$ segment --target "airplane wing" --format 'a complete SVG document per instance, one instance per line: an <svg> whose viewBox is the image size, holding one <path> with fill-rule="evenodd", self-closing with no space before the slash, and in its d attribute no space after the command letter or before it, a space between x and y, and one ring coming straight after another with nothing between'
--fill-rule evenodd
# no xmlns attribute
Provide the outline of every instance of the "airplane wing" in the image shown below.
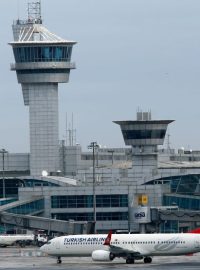
<svg viewBox="0 0 200 270"><path fill-rule="evenodd" d="M107 236L105 240L104 245L109 246L110 252L111 252L115 254L117 253L118 254L127 254L140 255L140 252L139 251L135 249L135 251L132 247L132 249L121 247L120 246L111 244L112 232L113 231L110 231Z"/></svg>
<svg viewBox="0 0 200 270"><path fill-rule="evenodd" d="M140 252L136 250L132 249L124 248L118 246L110 245L109 248L110 248L110 252L114 253L115 255L116 253L119 254L125 253L127 254L140 255Z"/></svg>

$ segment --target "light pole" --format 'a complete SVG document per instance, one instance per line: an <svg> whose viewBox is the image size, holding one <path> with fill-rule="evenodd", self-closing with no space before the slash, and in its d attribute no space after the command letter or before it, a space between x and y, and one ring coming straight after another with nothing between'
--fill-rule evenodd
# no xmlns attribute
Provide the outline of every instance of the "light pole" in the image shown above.
<svg viewBox="0 0 200 270"><path fill-rule="evenodd" d="M94 221L94 233L96 233L96 192L95 188L96 184L95 177L95 149L97 149L99 147L97 143L98 142L91 142L89 146L88 145L88 149L92 149L93 153L93 211L94 219L93 217Z"/></svg>
<svg viewBox="0 0 200 270"><path fill-rule="evenodd" d="M3 198L7 197L6 196L5 187L5 181L4 166L4 162L5 154L9 152L4 149L1 149L0 152L2 155L2 168L3 166L2 170L2 174L3 188Z"/></svg>

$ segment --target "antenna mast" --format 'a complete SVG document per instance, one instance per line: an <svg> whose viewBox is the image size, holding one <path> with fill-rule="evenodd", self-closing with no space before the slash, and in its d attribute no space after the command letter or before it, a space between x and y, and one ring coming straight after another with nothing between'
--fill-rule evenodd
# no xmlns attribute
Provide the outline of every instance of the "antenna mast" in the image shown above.
<svg viewBox="0 0 200 270"><path fill-rule="evenodd" d="M28 5L28 22L38 24L42 24L41 7L41 0L33 2L29 2Z"/></svg>
<svg viewBox="0 0 200 270"><path fill-rule="evenodd" d="M69 146L74 146L74 145L76 141L76 129L74 129L74 117L72 112L71 124L70 122L68 125L68 121L67 114L66 112L66 145Z"/></svg>

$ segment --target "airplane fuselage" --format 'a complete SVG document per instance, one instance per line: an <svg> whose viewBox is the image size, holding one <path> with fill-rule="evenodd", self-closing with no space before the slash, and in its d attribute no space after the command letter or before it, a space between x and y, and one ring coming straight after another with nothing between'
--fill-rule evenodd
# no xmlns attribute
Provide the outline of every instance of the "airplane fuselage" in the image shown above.
<svg viewBox="0 0 200 270"><path fill-rule="evenodd" d="M192 253L200 252L200 234L113 234L111 239L110 246L103 245L107 236L108 235L84 235L64 236L53 239L41 248L43 251L50 255L59 257L70 256L82 257L91 256L94 251L109 251L114 253L116 257L125 257L129 254L131 254L135 257L140 256L169 256L182 255Z"/></svg>
<svg viewBox="0 0 200 270"><path fill-rule="evenodd" d="M0 246L7 246L12 245L18 241L33 241L34 239L34 235L28 235L24 234L26 235L20 234L14 234L12 235L0 235Z"/></svg>

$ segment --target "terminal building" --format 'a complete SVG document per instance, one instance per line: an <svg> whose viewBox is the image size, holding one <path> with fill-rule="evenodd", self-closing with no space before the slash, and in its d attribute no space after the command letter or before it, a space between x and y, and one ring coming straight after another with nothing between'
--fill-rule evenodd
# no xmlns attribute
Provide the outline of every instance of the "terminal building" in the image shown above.
<svg viewBox="0 0 200 270"><path fill-rule="evenodd" d="M76 42L63 39L52 33L44 27L42 23L40 2L38 1L29 5L28 19L24 21L19 20L15 21L13 27L14 41L10 43L14 51L15 64L11 64L11 70L16 70L18 82L21 84L25 106L29 106L30 142L30 153L11 153L4 149L0 150L0 211L17 214L34 215L59 220L73 220L78 222L91 221L95 222L97 232L106 232L110 230L126 230L134 232L145 231L161 231L165 232L186 231L198 225L200 218L186 220L160 219L157 210L173 210L198 213L200 209L200 151L180 149L176 152L168 146L164 147L168 125L174 120L152 120L150 112L138 112L136 120L114 121L120 127L125 144L123 148L101 148L96 142L92 142L93 151L82 152L81 145L73 144L69 145L64 141L59 142L58 125L58 83L68 83L70 71L76 66L71 62L71 55L73 46Z"/></svg>
<svg viewBox="0 0 200 270"><path fill-rule="evenodd" d="M88 221L94 221L94 189L95 187L96 210L96 231L105 232L110 229L117 230L129 230L135 232L140 231L140 225L134 211L140 209L148 215L146 225L148 231L154 231L158 225L158 230L168 232L185 231L198 225L198 223L185 220L184 222L168 221L161 222L154 217L154 221L145 211L152 209L177 209L192 212L200 210L199 182L200 172L200 151L188 151L181 149L176 153L173 149L162 147L168 125L172 120L151 120L151 113L138 113L136 121L115 121L121 128L125 143L129 147L119 148L95 148L95 152L82 152L80 145L68 146L62 144L59 151L64 153L66 165L64 174L62 170L63 162L60 162L60 170L57 174L42 176L27 175L30 171L27 153L27 159L23 156L26 161L27 167L23 169L19 166L11 167L11 161L13 166L19 154L4 153L4 174L6 203L2 206L3 211L21 214L28 214L36 212L45 217L61 220ZM95 181L94 183L93 164L95 158ZM3 182L1 181L1 193L3 198ZM2 158L0 161L2 166Z"/></svg>

